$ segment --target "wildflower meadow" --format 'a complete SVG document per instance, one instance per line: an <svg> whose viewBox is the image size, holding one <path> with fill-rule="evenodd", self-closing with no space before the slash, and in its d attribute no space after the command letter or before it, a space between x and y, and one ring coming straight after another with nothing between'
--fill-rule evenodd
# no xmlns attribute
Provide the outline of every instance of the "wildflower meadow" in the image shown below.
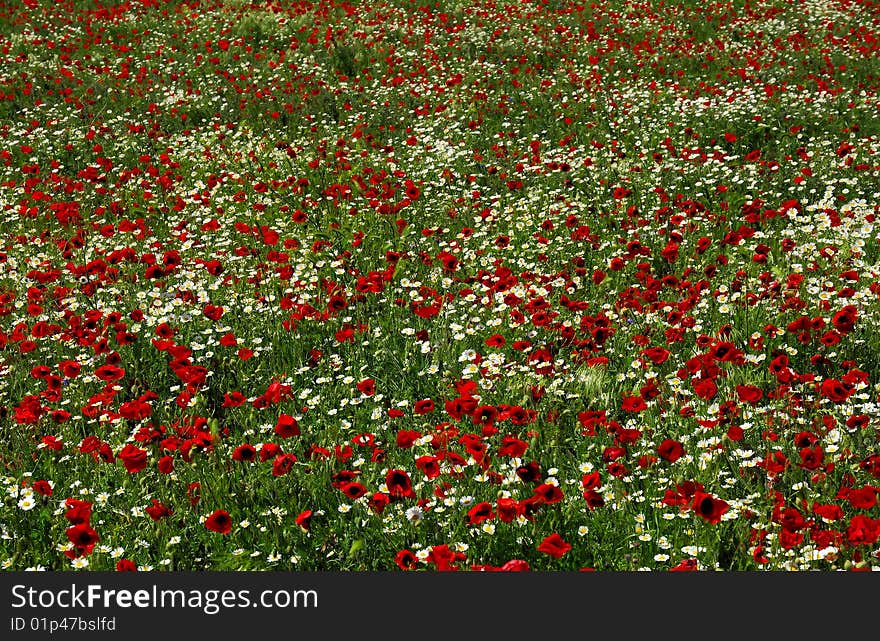
<svg viewBox="0 0 880 641"><path fill-rule="evenodd" d="M340 0L5 0L0 3L0 567L6 570L555 571L880 570L880 246L880 3L873 0L593 0Z"/></svg>

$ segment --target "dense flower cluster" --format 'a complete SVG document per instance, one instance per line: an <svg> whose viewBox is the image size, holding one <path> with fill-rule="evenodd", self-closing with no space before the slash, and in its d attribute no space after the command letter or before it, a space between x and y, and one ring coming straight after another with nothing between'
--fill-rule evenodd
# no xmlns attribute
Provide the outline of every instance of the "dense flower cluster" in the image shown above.
<svg viewBox="0 0 880 641"><path fill-rule="evenodd" d="M522 2L147 0L112 3L30 0L0 4L0 557L3 569L635 570L880 569L880 343L874 330L880 309L880 119L880 5L869 0L642 3Z"/></svg>

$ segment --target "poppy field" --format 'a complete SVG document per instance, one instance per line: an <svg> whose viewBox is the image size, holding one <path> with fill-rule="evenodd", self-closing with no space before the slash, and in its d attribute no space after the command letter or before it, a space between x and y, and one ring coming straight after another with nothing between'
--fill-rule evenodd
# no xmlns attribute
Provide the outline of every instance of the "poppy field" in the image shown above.
<svg viewBox="0 0 880 641"><path fill-rule="evenodd" d="M880 570L880 226L880 3L871 0L573 1L561 0L191 1L3 0L0 11L0 565L4 570L390 570L395 571Z"/></svg>

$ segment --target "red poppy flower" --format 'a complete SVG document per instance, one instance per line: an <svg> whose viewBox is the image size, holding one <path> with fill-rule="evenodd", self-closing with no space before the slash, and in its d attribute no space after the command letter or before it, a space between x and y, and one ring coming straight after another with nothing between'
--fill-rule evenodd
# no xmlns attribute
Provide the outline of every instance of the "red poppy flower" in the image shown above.
<svg viewBox="0 0 880 641"><path fill-rule="evenodd" d="M396 444L398 448L407 449L412 447L415 441L422 437L422 433L414 430L399 430L396 435Z"/></svg>
<svg viewBox="0 0 880 641"><path fill-rule="evenodd" d="M692 386L696 395L704 400L711 400L717 393L717 386L713 380L709 379L697 379L692 382Z"/></svg>
<svg viewBox="0 0 880 641"><path fill-rule="evenodd" d="M69 541L76 547L80 554L89 554L100 539L96 531L86 523L81 523L67 528L66 535Z"/></svg>
<svg viewBox="0 0 880 641"><path fill-rule="evenodd" d="M721 521L721 516L729 510L729 505L724 501L703 492L699 491L695 493L692 505L692 509L701 517L710 523L715 524Z"/></svg>
<svg viewBox="0 0 880 641"><path fill-rule="evenodd" d="M174 511L168 506L161 503L157 499L152 499L152 505L143 510L149 515L152 520L157 521L165 517L173 515Z"/></svg>
<svg viewBox="0 0 880 641"><path fill-rule="evenodd" d="M409 550L399 550L395 556L395 564L402 570L412 570L416 568L417 564L417 558L414 553Z"/></svg>
<svg viewBox="0 0 880 641"><path fill-rule="evenodd" d="M854 430L863 429L868 426L870 420L868 416L863 414L858 414L850 416L847 420L845 424L850 430Z"/></svg>
<svg viewBox="0 0 880 641"><path fill-rule="evenodd" d="M498 416L498 411L494 406L488 405L484 405L476 407L471 417L474 425L481 425L490 426L494 424Z"/></svg>
<svg viewBox="0 0 880 641"><path fill-rule="evenodd" d="M72 498L68 498L65 502L66 511L64 516L70 523L75 525L89 522L93 503Z"/></svg>
<svg viewBox="0 0 880 641"><path fill-rule="evenodd" d="M495 500L495 509L498 515L498 520L504 523L509 523L523 513L519 503L513 499L500 498Z"/></svg>
<svg viewBox="0 0 880 641"><path fill-rule="evenodd" d="M95 375L100 379L106 382L121 380L125 375L125 370L119 367L112 365L103 365L95 370Z"/></svg>
<svg viewBox="0 0 880 641"><path fill-rule="evenodd" d="M375 492L368 500L368 505L375 514L381 514L390 502L391 498L388 494L381 492Z"/></svg>
<svg viewBox="0 0 880 641"><path fill-rule="evenodd" d="M871 454L861 461L859 464L860 469L865 471L875 478L880 479L880 454Z"/></svg>
<svg viewBox="0 0 880 641"><path fill-rule="evenodd" d="M526 425L535 422L537 419L537 412L532 409L526 409L520 406L513 406L508 411L510 422L518 426Z"/></svg>
<svg viewBox="0 0 880 641"><path fill-rule="evenodd" d="M229 347L234 346L238 343L236 336L231 332L229 332L220 338L219 342L222 346Z"/></svg>
<svg viewBox="0 0 880 641"><path fill-rule="evenodd" d="M869 545L874 545L880 537L880 519L872 519L863 515L856 515L851 519L845 534L847 542L850 546Z"/></svg>
<svg viewBox="0 0 880 641"><path fill-rule="evenodd" d="M478 525L483 522L488 520L492 520L495 516L492 508L492 504L488 502L481 502L476 504L468 510L466 517L467 524L472 525Z"/></svg>
<svg viewBox="0 0 880 641"><path fill-rule="evenodd" d="M455 420L460 420L464 416L472 414L477 407L476 400L471 398L464 398L460 397L445 401L445 409L448 415Z"/></svg>
<svg viewBox="0 0 880 641"><path fill-rule="evenodd" d="M853 489L846 492L846 498L854 509L869 510L877 505L877 497L878 489L868 485L861 488Z"/></svg>
<svg viewBox="0 0 880 641"><path fill-rule="evenodd" d="M518 458L522 457L528 447L528 443L512 436L506 436L502 438L502 443L498 450L498 456L508 456L514 458Z"/></svg>
<svg viewBox="0 0 880 641"><path fill-rule="evenodd" d="M758 387L747 385L736 385L736 391L740 400L749 403L756 404L763 396L763 391Z"/></svg>
<svg viewBox="0 0 880 641"><path fill-rule="evenodd" d="M684 455L685 451L681 443L677 441L667 438L659 445L657 450L660 457L672 463L676 461Z"/></svg>
<svg viewBox="0 0 880 641"><path fill-rule="evenodd" d="M831 504L818 504L814 502L812 509L813 513L825 520L834 521L841 519L844 515L843 511L839 506Z"/></svg>
<svg viewBox="0 0 880 641"><path fill-rule="evenodd" d="M823 463L824 455L823 449L819 446L812 448L802 448L799 453L801 460L800 467L807 470L815 470L821 467Z"/></svg>
<svg viewBox="0 0 880 641"><path fill-rule="evenodd" d="M300 429L297 420L292 416L285 414L281 414L274 428L274 433L282 438L288 438L300 435Z"/></svg>
<svg viewBox="0 0 880 641"><path fill-rule="evenodd" d="M203 314L209 319L215 321L219 320L223 316L225 309L221 306L216 306L209 303L204 306L203 310Z"/></svg>
<svg viewBox="0 0 880 641"><path fill-rule="evenodd" d="M682 559L675 567L669 569L670 572L690 572L697 571L699 567L697 559L693 558Z"/></svg>
<svg viewBox="0 0 880 641"><path fill-rule="evenodd" d="M427 558L428 562L433 564L438 571L454 571L458 568L454 565L458 561L466 560L466 557L463 553L454 551L445 544L433 546Z"/></svg>
<svg viewBox="0 0 880 641"><path fill-rule="evenodd" d="M38 494L45 496L52 496L53 490L52 486L47 481L43 480L36 480L32 485L33 490Z"/></svg>
<svg viewBox="0 0 880 641"><path fill-rule="evenodd" d="M252 445L245 443L235 448L232 455L233 460L241 462L248 462L256 460L257 456L257 450Z"/></svg>
<svg viewBox="0 0 880 641"><path fill-rule="evenodd" d="M134 421L140 421L150 416L152 412L151 404L137 399L135 400L126 402L121 404L119 412L123 418Z"/></svg>
<svg viewBox="0 0 880 641"><path fill-rule="evenodd" d="M573 547L568 543L557 533L553 533L545 538L538 547L537 550L551 556L556 559L560 558L568 552Z"/></svg>
<svg viewBox="0 0 880 641"><path fill-rule="evenodd" d="M134 572L138 571L137 566L134 562L125 558L121 558L116 564L115 568L117 572Z"/></svg>
<svg viewBox="0 0 880 641"><path fill-rule="evenodd" d="M439 253L437 257L441 262L444 271L451 272L455 272L459 266L459 260L452 254L444 250Z"/></svg>
<svg viewBox="0 0 880 641"><path fill-rule="evenodd" d="M363 395L368 396L373 396L375 392L375 381L372 379L365 379L357 383L356 387Z"/></svg>
<svg viewBox="0 0 880 641"><path fill-rule="evenodd" d="M589 509L594 510L598 508L604 507L605 503L604 497L599 492L594 489L588 489L583 492L583 496Z"/></svg>
<svg viewBox="0 0 880 641"><path fill-rule="evenodd" d="M228 534L232 528L232 520L230 514L224 510L220 510L218 509L208 516L204 524L207 529L214 532L222 534Z"/></svg>
<svg viewBox="0 0 880 641"><path fill-rule="evenodd" d="M395 499L406 498L414 498L415 494L412 488L412 483L410 477L404 470L392 469L387 472L386 477L386 486L391 497Z"/></svg>
<svg viewBox="0 0 880 641"><path fill-rule="evenodd" d="M843 334L853 331L858 315L857 308L852 305L847 305L835 314L832 319L832 322L836 330Z"/></svg>
<svg viewBox="0 0 880 641"><path fill-rule="evenodd" d="M829 347L836 345L841 342L842 338L842 334L835 330L828 330L820 336L820 341L824 346Z"/></svg>
<svg viewBox="0 0 880 641"><path fill-rule="evenodd" d="M174 469L174 460L172 456L162 456L157 462L157 467L160 473L165 474L170 474Z"/></svg>
<svg viewBox="0 0 880 641"><path fill-rule="evenodd" d="M641 353L653 363L656 364L662 364L667 360L670 354L670 351L659 347L652 347L642 350Z"/></svg>
<svg viewBox="0 0 880 641"><path fill-rule="evenodd" d="M147 464L147 451L139 448L130 443L124 446L117 456L122 462L127 472L134 474L146 468Z"/></svg>
<svg viewBox="0 0 880 641"><path fill-rule="evenodd" d="M640 412L647 409L647 405L642 397L636 396L625 396L621 406L623 410L631 412Z"/></svg>
<svg viewBox="0 0 880 641"><path fill-rule="evenodd" d="M540 478L540 471L539 464L535 461L530 461L529 463L519 466L515 471L519 478L526 483L535 482Z"/></svg>
<svg viewBox="0 0 880 641"><path fill-rule="evenodd" d="M433 400L429 399L423 399L416 402L414 406L414 413L418 415L423 415L434 411L435 407Z"/></svg>
<svg viewBox="0 0 880 641"><path fill-rule="evenodd" d="M339 489L350 499L354 500L366 494L366 489L362 484L355 482L347 482L340 484Z"/></svg>
<svg viewBox="0 0 880 641"><path fill-rule="evenodd" d="M601 477L599 471L596 471L586 474L582 477L582 486L584 490L591 490L598 489L601 485Z"/></svg>
<svg viewBox="0 0 880 641"><path fill-rule="evenodd" d="M246 399L242 393L236 391L234 392L224 394L224 399L222 407L226 408L233 407L237 407L245 403Z"/></svg>
<svg viewBox="0 0 880 641"><path fill-rule="evenodd" d="M198 482L194 482L189 484L187 488L187 496L190 502L191 506L195 507L199 502L201 498L201 484Z"/></svg>
<svg viewBox="0 0 880 641"><path fill-rule="evenodd" d="M364 433L354 436L351 440L351 442L356 445L362 447L374 447L376 436L372 433Z"/></svg>
<svg viewBox="0 0 880 641"><path fill-rule="evenodd" d="M616 460L626 456L627 452L626 447L614 446L609 446L604 448L602 454L602 459L605 463L616 461Z"/></svg>
<svg viewBox="0 0 880 641"><path fill-rule="evenodd" d="M533 495L540 497L544 503L551 504L563 501L564 495L561 489L553 484L543 483L543 484L536 486L533 491Z"/></svg>
<svg viewBox="0 0 880 641"><path fill-rule="evenodd" d="M852 393L842 382L836 379L825 379L821 385L821 392L822 396L836 403L842 403L846 401Z"/></svg>
<svg viewBox="0 0 880 641"><path fill-rule="evenodd" d="M297 459L296 455L289 453L281 454L274 459L272 473L276 477L285 475L289 473Z"/></svg>
<svg viewBox="0 0 880 641"><path fill-rule="evenodd" d="M736 360L738 355L741 355L741 351L737 349L733 343L727 342L718 342L709 352L709 356L713 359L728 362Z"/></svg>
<svg viewBox="0 0 880 641"><path fill-rule="evenodd" d="M629 470L626 465L618 461L613 461L607 465L607 469L609 474L617 478L625 476L629 474Z"/></svg>
<svg viewBox="0 0 880 641"><path fill-rule="evenodd" d="M484 345L485 344L490 347L500 347L504 346L506 342L504 337L501 335L496 333L491 336L484 341Z"/></svg>
<svg viewBox="0 0 880 641"><path fill-rule="evenodd" d="M54 422L59 423L65 423L69 421L71 417L71 414L65 410L60 409L56 409L51 412L51 417Z"/></svg>
<svg viewBox="0 0 880 641"><path fill-rule="evenodd" d="M59 363L59 368L65 377L71 379L76 378L79 374L81 370L81 365L74 361L66 360Z"/></svg>
<svg viewBox="0 0 880 641"><path fill-rule="evenodd" d="M313 514L313 510L305 510L295 517L295 523L301 528L305 531L309 531L311 525L311 521Z"/></svg>
<svg viewBox="0 0 880 641"><path fill-rule="evenodd" d="M213 259L204 262L204 266L208 273L214 276L218 276L223 272L224 268L222 263L219 260Z"/></svg>

